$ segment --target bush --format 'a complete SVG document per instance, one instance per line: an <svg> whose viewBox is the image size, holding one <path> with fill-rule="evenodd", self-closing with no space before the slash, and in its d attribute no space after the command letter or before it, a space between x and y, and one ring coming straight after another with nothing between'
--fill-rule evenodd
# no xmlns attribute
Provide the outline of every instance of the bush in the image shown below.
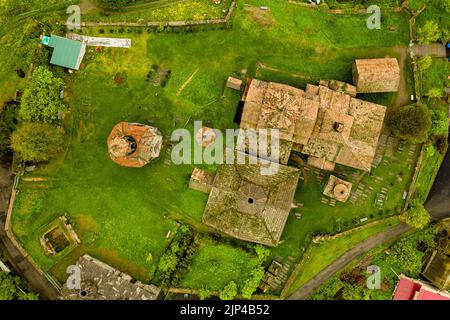
<svg viewBox="0 0 450 320"><path fill-rule="evenodd" d="M433 110L431 115L432 125L429 133L431 137L437 136L444 135L448 132L448 114L442 110L436 109L434 110Z"/></svg>
<svg viewBox="0 0 450 320"><path fill-rule="evenodd" d="M232 281L227 285L220 291L219 298L222 300L232 300L236 297L238 288L237 287L236 283L233 281Z"/></svg>
<svg viewBox="0 0 450 320"><path fill-rule="evenodd" d="M17 112L16 103L12 102L4 106L3 110L0 114L0 158L9 155L11 151L11 143L10 139L12 132L16 129L16 125L17 121L16 116Z"/></svg>
<svg viewBox="0 0 450 320"><path fill-rule="evenodd" d="M198 247L198 240L194 235L193 230L186 226L182 226L179 230L175 238L169 247L160 259L158 266L158 274L164 286L173 286L177 285L183 274L187 270Z"/></svg>
<svg viewBox="0 0 450 320"><path fill-rule="evenodd" d="M251 299L251 298L253 294L257 289L265 273L265 272L264 268L260 267L256 267L251 273L250 277L246 280L241 291L242 292L242 296L247 299Z"/></svg>
<svg viewBox="0 0 450 320"><path fill-rule="evenodd" d="M417 32L418 36L418 39L419 43L424 44L429 44L435 42L436 42L441 39L442 34L441 29L437 21L433 20L430 20L425 23L423 27L419 28Z"/></svg>
<svg viewBox="0 0 450 320"><path fill-rule="evenodd" d="M25 90L23 94L21 106L19 112L19 116L24 120L50 123L58 119L58 114L66 109L59 98L60 92L63 89L64 83L60 78L55 77L51 71L44 67L37 67L33 73L33 78L29 86Z"/></svg>
<svg viewBox="0 0 450 320"><path fill-rule="evenodd" d="M11 135L11 145L14 152L16 154L24 161L39 162L47 161L56 156L62 149L64 140L63 135L60 130L53 126L48 124L32 123L24 123Z"/></svg>
<svg viewBox="0 0 450 320"><path fill-rule="evenodd" d="M432 57L430 56L423 56L425 57L420 57L418 60L418 68L420 72L423 72L430 68L433 62Z"/></svg>
<svg viewBox="0 0 450 320"><path fill-rule="evenodd" d="M116 10L121 8L125 6L130 3L134 2L136 0L97 0L97 2L99 5L101 7L107 10Z"/></svg>
<svg viewBox="0 0 450 320"><path fill-rule="evenodd" d="M206 288L202 288L201 290L200 288L198 295L200 299L200 300L204 300L210 297L211 296L211 292L210 290Z"/></svg>

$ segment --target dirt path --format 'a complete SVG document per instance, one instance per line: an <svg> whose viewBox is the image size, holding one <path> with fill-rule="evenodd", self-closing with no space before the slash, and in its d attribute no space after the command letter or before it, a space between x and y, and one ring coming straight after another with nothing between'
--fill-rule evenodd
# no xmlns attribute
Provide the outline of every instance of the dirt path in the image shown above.
<svg viewBox="0 0 450 320"><path fill-rule="evenodd" d="M193 73L183 84L178 91L176 95L177 96L179 96L190 82L191 82L199 70L198 68L197 70L193 72Z"/></svg>
<svg viewBox="0 0 450 320"><path fill-rule="evenodd" d="M415 56L430 56L446 58L446 49L445 45L438 43L432 43L434 44L424 45L414 44L412 48L412 52L413 52Z"/></svg>
<svg viewBox="0 0 450 320"><path fill-rule="evenodd" d="M400 70L402 71L400 84L399 87L398 93L395 95L395 99L394 106L397 107L403 106L409 104L410 100L410 95L408 90L407 79L407 74L405 69L406 65L406 61L408 56L408 48L404 47L396 47L394 50L395 52L400 54L400 62L399 60Z"/></svg>
<svg viewBox="0 0 450 320"><path fill-rule="evenodd" d="M390 229L375 235L367 239L345 253L323 270L288 298L288 300L303 300L313 294L315 290L319 288L322 284L358 257L381 244L390 242L396 239L412 229L411 227L405 224L400 224Z"/></svg>

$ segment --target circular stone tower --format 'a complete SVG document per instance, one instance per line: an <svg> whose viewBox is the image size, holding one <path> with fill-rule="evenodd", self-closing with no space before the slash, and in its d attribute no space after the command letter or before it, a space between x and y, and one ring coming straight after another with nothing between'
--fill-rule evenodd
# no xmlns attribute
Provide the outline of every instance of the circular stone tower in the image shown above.
<svg viewBox="0 0 450 320"><path fill-rule="evenodd" d="M108 139L108 147L110 158L119 165L126 167L135 167L139 168L144 166L154 159L159 157L162 148L163 138L159 130L153 127L141 124L122 122L114 127Z"/></svg>

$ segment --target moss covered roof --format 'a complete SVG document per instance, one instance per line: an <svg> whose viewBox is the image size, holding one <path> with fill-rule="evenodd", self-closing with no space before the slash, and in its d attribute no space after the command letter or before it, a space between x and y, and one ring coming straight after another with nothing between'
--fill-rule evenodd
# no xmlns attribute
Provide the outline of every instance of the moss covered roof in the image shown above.
<svg viewBox="0 0 450 320"><path fill-rule="evenodd" d="M288 217L293 201L299 178L299 170L291 167L280 165L278 173L274 175L261 175L261 164L245 164L223 165L218 170L203 218L204 223L230 236L247 241L273 246L278 245Z"/></svg>

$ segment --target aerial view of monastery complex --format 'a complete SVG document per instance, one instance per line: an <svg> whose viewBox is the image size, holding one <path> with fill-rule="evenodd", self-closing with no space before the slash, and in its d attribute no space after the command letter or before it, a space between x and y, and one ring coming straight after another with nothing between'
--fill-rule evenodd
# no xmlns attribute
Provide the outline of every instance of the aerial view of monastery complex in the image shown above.
<svg viewBox="0 0 450 320"><path fill-rule="evenodd" d="M450 109L450 0L97 0L0 0L0 215L0 300L217 300L450 300L450 158L448 152Z"/></svg>

